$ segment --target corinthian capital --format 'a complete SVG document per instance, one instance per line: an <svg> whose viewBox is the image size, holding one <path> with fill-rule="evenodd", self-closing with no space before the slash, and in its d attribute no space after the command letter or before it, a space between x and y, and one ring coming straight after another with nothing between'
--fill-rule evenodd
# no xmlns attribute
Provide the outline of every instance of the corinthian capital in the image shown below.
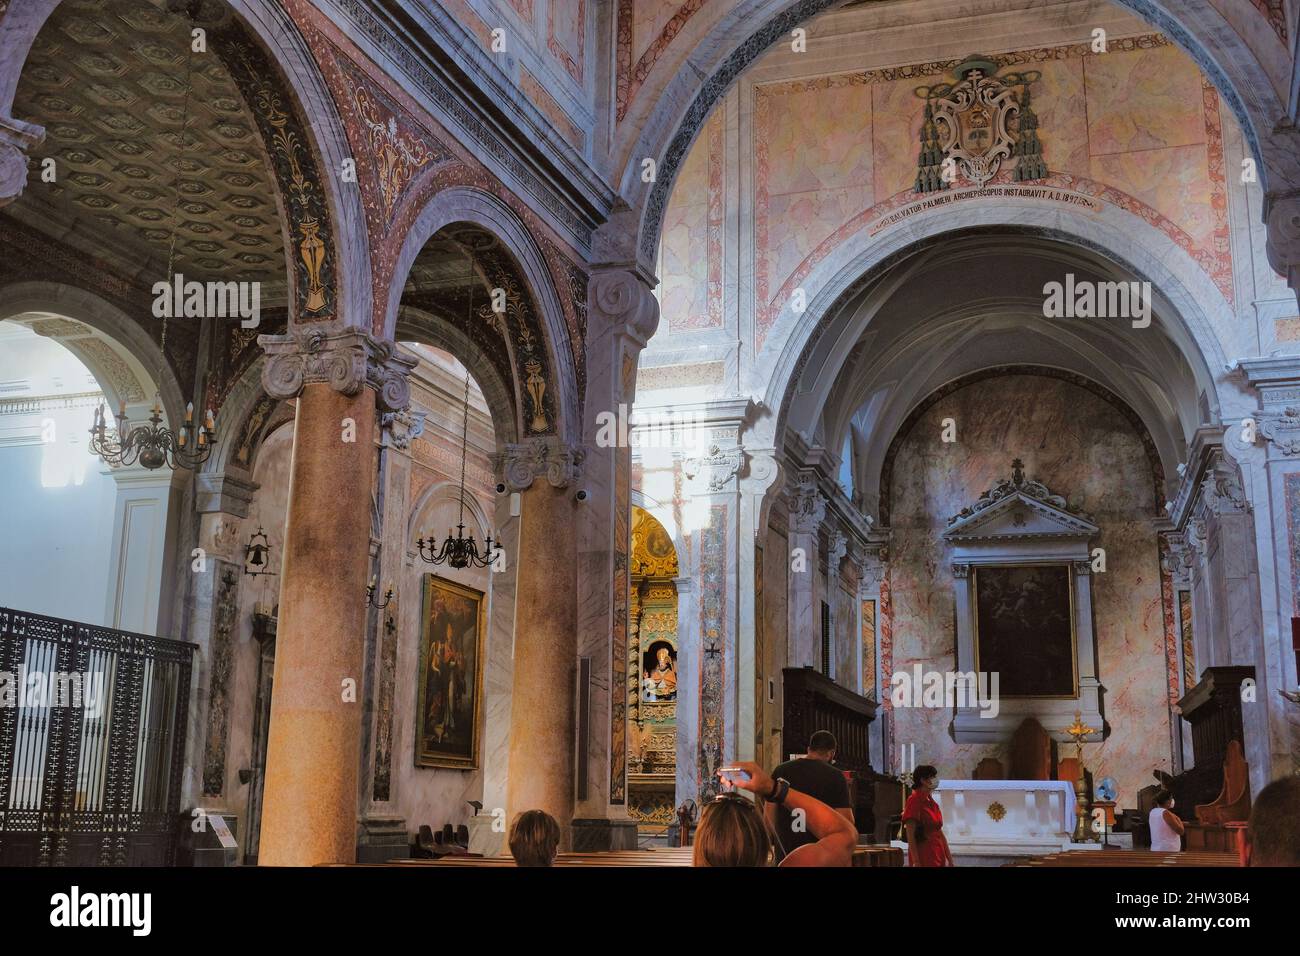
<svg viewBox="0 0 1300 956"><path fill-rule="evenodd" d="M531 487L535 479L544 476L553 487L564 488L581 478L581 464L586 454L582 447L567 445L554 436L545 436L523 443L505 445L503 450L491 457L497 475L511 491L521 491Z"/></svg>
<svg viewBox="0 0 1300 956"><path fill-rule="evenodd" d="M0 207L15 201L20 196L28 178L28 151L44 140L45 130L40 126L0 115Z"/></svg>
<svg viewBox="0 0 1300 956"><path fill-rule="evenodd" d="M659 318L659 305L650 287L634 272L624 268L593 272L589 285L589 319L599 317L606 327L618 328L635 337L643 344L651 338L657 329Z"/></svg>
<svg viewBox="0 0 1300 956"><path fill-rule="evenodd" d="M262 377L263 388L271 398L286 399L297 396L307 384L325 383L344 395L355 396L364 386L376 390L380 411L393 412L407 408L410 396L407 378L418 359L399 350L396 345L358 329L329 330L318 325L292 329L288 335L261 335L258 339L268 356Z"/></svg>
<svg viewBox="0 0 1300 956"><path fill-rule="evenodd" d="M825 519L828 505L827 499L818 488L815 476L809 472L799 473L795 487L791 489L789 510L791 530L797 533L817 533Z"/></svg>

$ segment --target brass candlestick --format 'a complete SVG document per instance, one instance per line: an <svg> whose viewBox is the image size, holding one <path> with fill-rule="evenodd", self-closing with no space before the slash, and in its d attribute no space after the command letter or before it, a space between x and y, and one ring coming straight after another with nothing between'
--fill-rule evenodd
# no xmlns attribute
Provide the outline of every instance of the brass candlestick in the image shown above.
<svg viewBox="0 0 1300 956"><path fill-rule="evenodd" d="M1095 839L1088 824L1089 814L1087 799L1085 770L1082 758L1082 746L1083 738L1096 732L1095 728L1082 724L1081 712L1076 711L1073 725L1062 731L1074 739L1076 750L1076 760L1078 764L1078 775L1074 783L1076 798L1076 825L1071 841L1078 843L1089 842Z"/></svg>

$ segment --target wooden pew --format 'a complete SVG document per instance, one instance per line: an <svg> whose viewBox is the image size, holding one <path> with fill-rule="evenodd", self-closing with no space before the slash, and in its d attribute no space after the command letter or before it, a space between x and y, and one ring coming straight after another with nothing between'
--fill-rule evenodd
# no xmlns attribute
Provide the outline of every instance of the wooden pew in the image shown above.
<svg viewBox="0 0 1300 956"><path fill-rule="evenodd" d="M560 867L599 866L604 867L691 867L693 848L660 847L640 850L598 851L559 853L553 866ZM514 860L508 856L492 856L448 855L440 858L397 859L378 865L409 867L482 868L514 867ZM888 846L860 846L855 849L852 865L856 867L880 867L903 866L903 850Z"/></svg>
<svg viewBox="0 0 1300 956"><path fill-rule="evenodd" d="M1112 850L1073 850L1022 859L1005 865L1011 867L1076 867L1099 868L1156 867L1239 867L1239 859L1235 854L1203 851L1172 853L1144 850Z"/></svg>

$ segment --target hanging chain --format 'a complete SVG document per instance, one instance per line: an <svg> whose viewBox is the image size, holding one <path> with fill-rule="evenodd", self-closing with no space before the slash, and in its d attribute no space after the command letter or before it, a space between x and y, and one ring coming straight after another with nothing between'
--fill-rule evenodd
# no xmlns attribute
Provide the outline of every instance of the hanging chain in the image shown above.
<svg viewBox="0 0 1300 956"><path fill-rule="evenodd" d="M460 511L459 524L463 530L466 463L468 450L467 441L468 419L468 402L470 375L467 368L465 383L464 402L464 419L462 439L462 464L460 482ZM469 320L471 326L473 321L473 295L474 287L473 258L470 262L471 270L470 277Z"/></svg>

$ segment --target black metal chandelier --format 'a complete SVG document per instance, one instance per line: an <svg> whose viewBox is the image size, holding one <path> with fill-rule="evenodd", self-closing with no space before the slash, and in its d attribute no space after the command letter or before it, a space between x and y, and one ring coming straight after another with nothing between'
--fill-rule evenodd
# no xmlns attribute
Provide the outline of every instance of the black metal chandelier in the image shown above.
<svg viewBox="0 0 1300 956"><path fill-rule="evenodd" d="M485 567L493 563L501 552L500 543L494 543L490 534L486 537L483 553L479 552L473 533L466 538L464 534L465 480L467 449L469 375L467 371L465 382L464 407L464 423L462 439L462 465L460 483L460 514L455 536L449 531L439 550L435 538L426 532L417 540L417 548L420 556L425 562L436 565L445 564L456 569ZM472 290L471 286L471 311L472 307Z"/></svg>
<svg viewBox="0 0 1300 956"><path fill-rule="evenodd" d="M120 402L114 431L109 432L102 402L97 409L90 433L89 451L113 467L139 464L151 471L165 466L195 470L209 458L217 438L213 411L209 408L195 435L192 403L187 404L185 422L177 432L163 425L161 399L156 393L151 415L147 422L132 426L127 419L125 401ZM181 198L181 178L183 174L194 49L191 43L186 66L185 92L177 153L177 176L167 268L168 290L172 288L176 238ZM175 303L169 303L162 316L159 381L166 361L167 321Z"/></svg>

